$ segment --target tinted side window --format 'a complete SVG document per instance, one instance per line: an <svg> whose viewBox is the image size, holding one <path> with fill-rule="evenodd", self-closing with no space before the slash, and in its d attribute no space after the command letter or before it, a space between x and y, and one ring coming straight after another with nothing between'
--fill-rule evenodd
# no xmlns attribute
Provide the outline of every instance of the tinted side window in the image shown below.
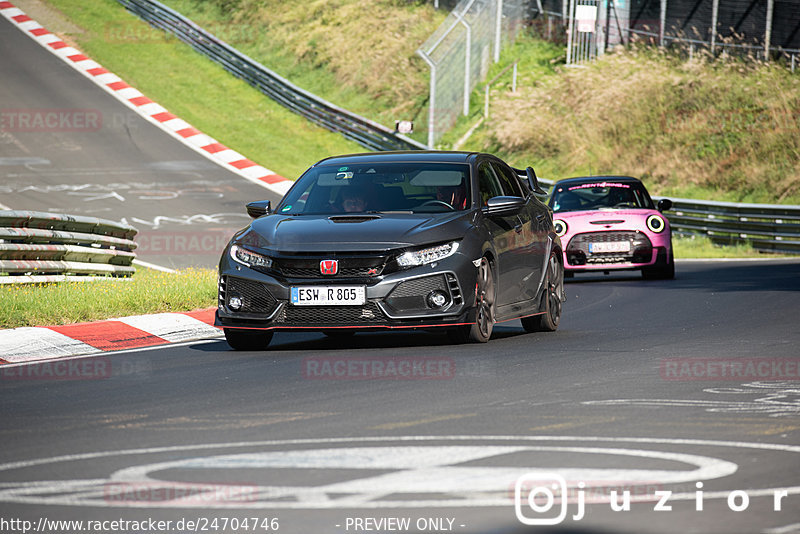
<svg viewBox="0 0 800 534"><path fill-rule="evenodd" d="M478 165L479 191L481 204L485 206L490 198L504 195L503 190L494 171L487 161Z"/></svg>
<svg viewBox="0 0 800 534"><path fill-rule="evenodd" d="M492 166L495 170L503 189L505 195L525 197L526 196L521 189L517 175L509 168L507 166L498 164L493 161Z"/></svg>

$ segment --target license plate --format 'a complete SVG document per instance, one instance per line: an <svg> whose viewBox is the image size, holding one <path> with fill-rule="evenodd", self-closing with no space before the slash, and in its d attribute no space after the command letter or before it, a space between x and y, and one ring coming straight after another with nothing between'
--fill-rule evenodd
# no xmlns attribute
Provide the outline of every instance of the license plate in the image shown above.
<svg viewBox="0 0 800 534"><path fill-rule="evenodd" d="M589 253L609 253L630 252L631 246L629 241L619 241L617 242L607 242L589 243Z"/></svg>
<svg viewBox="0 0 800 534"><path fill-rule="evenodd" d="M291 303L298 306L307 305L339 306L348 305L362 305L366 303L365 290L365 286L293 286L290 291Z"/></svg>

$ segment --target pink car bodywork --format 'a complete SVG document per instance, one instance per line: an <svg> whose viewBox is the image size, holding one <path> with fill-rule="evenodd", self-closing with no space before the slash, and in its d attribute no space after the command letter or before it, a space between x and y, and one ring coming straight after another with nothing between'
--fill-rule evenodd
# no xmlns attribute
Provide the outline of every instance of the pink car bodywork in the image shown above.
<svg viewBox="0 0 800 534"><path fill-rule="evenodd" d="M582 179L570 179L559 182L554 186L554 194L598 186L597 191L612 185L640 190L639 201L643 207L596 207L589 209L577 209L575 204L566 209L560 206L557 199L551 199L551 206L556 209L553 218L562 242L565 273L591 272L617 270L641 270L646 278L674 278L674 263L671 240L671 232L668 220L654 205L641 182L633 178L623 177L592 177ZM660 209L669 209L671 203L662 201ZM566 225L565 232L561 223Z"/></svg>

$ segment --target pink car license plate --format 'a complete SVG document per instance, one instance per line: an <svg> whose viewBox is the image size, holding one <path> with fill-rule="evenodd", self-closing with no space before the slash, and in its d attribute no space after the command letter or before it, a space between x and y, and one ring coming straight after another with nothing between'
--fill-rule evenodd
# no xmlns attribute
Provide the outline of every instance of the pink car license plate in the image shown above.
<svg viewBox="0 0 800 534"><path fill-rule="evenodd" d="M617 253L630 252L631 246L629 241L619 241L617 242L607 242L589 243L589 253Z"/></svg>

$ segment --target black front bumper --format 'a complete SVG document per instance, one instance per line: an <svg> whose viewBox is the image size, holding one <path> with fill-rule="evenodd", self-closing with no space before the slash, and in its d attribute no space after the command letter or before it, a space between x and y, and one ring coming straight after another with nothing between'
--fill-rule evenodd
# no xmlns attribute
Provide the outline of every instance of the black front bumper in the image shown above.
<svg viewBox="0 0 800 534"><path fill-rule="evenodd" d="M474 293L476 270L472 263L457 254L434 266L426 265L369 279L344 277L322 278L289 278L272 275L229 263L221 265L218 292L218 307L215 318L215 326L226 328L295 331L346 329L365 330L424 328L474 324ZM316 285L364 285L366 289L366 302L362 305L330 306L297 306L289 302L291 287ZM437 290L447 294L447 304L435 309L428 303L427 296ZM237 311L230 307L230 298L236 296L243 303Z"/></svg>

